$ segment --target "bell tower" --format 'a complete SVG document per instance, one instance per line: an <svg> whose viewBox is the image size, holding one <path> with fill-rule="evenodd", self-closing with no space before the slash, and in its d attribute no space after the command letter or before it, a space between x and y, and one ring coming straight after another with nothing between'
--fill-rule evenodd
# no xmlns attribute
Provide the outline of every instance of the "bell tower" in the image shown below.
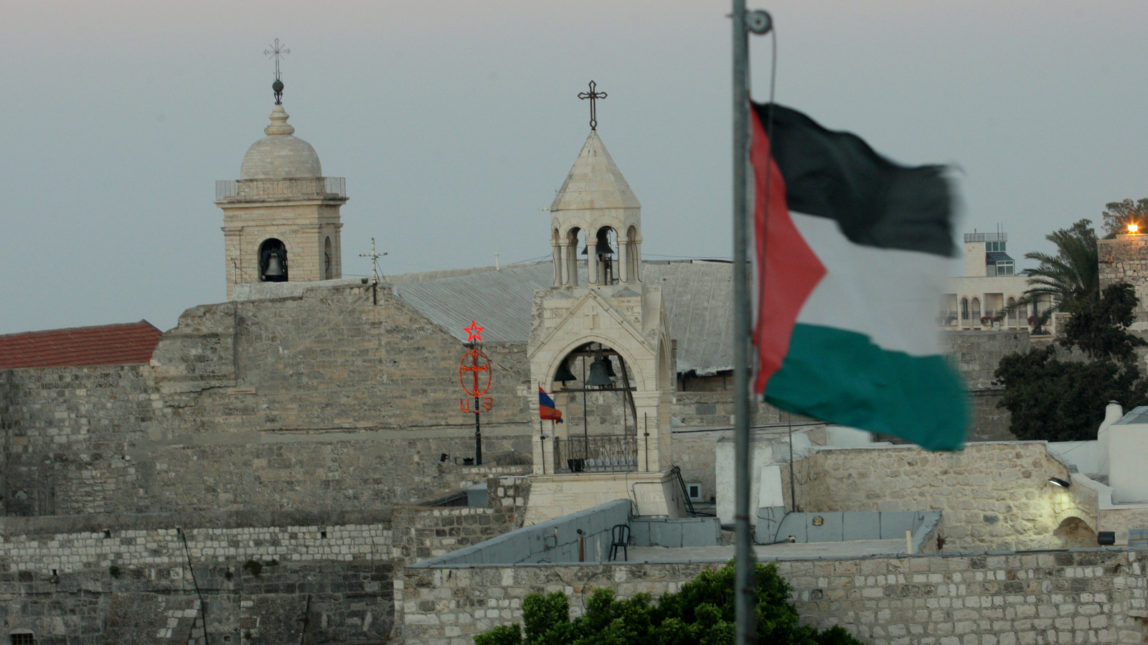
<svg viewBox="0 0 1148 645"><path fill-rule="evenodd" d="M283 83L279 74L279 58L288 52L276 41L266 53L276 59L276 77L272 86L275 102L264 137L253 144L244 155L239 180L221 180L216 183L216 205L224 211L223 226L228 300L234 296L235 286L240 283L317 281L341 277L340 207L347 201L344 177L323 177L319 157L309 143L292 135L295 128L287 123L289 117L282 104Z"/></svg>
<svg viewBox="0 0 1148 645"><path fill-rule="evenodd" d="M591 82L589 91L578 96L591 102L591 131L550 208L550 238L553 254L553 285L535 293L528 351L532 380L552 396L565 417L563 425L544 426L534 438L534 475L526 521L532 523L620 498L630 498L641 514L678 515L682 509L680 485L670 481L670 412L674 382L671 343L661 289L641 282L641 205L596 131L596 101L607 97Z"/></svg>

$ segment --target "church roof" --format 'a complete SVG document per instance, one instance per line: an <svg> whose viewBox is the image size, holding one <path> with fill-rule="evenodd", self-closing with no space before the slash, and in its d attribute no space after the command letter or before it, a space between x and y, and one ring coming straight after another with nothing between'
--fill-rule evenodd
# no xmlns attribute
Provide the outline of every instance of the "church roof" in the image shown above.
<svg viewBox="0 0 1148 645"><path fill-rule="evenodd" d="M533 297L536 290L551 288L554 268L549 260L535 263L444 272L386 276L397 296L461 341L468 340L464 329L473 319L484 327L483 341L527 343L530 333ZM720 261L695 260L667 262L643 262L643 283L662 288L671 339L677 341L677 368L679 372L695 371L699 374L709 374L732 369L732 264Z"/></svg>
<svg viewBox="0 0 1148 645"><path fill-rule="evenodd" d="M145 320L135 323L73 328L0 335L0 369L132 364L148 363L162 333Z"/></svg>
<svg viewBox="0 0 1148 645"><path fill-rule="evenodd" d="M289 116L281 105L275 105L270 117L271 123L265 129L266 136L253 144L246 153L241 166L240 179L278 179L302 177L322 177L322 172L319 157L312 146L304 140L294 137L294 127L287 124Z"/></svg>
<svg viewBox="0 0 1148 645"><path fill-rule="evenodd" d="M550 207L550 212L576 210L627 208L640 208L640 204L621 172L595 131L591 130L582 149Z"/></svg>

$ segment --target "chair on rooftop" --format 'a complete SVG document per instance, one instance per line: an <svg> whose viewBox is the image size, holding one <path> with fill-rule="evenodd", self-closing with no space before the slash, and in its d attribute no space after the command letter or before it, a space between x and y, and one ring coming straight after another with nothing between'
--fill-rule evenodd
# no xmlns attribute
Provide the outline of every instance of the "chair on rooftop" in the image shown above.
<svg viewBox="0 0 1148 645"><path fill-rule="evenodd" d="M626 524L617 524L612 527L611 532L611 545L609 558L610 562L615 560L619 547L622 549L625 560L628 561L628 551L627 547L630 539L630 527Z"/></svg>

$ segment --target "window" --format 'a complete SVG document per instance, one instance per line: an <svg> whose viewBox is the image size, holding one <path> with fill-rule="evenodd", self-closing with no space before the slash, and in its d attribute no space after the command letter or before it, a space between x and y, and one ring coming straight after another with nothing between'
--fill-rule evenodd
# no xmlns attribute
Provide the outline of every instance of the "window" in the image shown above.
<svg viewBox="0 0 1148 645"><path fill-rule="evenodd" d="M333 275L332 264L333 253L332 248L331 238L326 236L324 244L323 273L322 279L332 279Z"/></svg>
<svg viewBox="0 0 1148 645"><path fill-rule="evenodd" d="M961 311L961 320L969 320L969 303L967 298L962 298L960 303Z"/></svg>
<svg viewBox="0 0 1148 645"><path fill-rule="evenodd" d="M35 645L35 639L33 634L28 632L22 633L14 633L10 635L10 645Z"/></svg>

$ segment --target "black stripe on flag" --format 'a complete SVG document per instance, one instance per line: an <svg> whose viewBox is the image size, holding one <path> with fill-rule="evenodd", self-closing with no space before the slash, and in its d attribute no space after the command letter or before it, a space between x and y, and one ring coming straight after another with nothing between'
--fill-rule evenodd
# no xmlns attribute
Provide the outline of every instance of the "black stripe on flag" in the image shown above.
<svg viewBox="0 0 1148 645"><path fill-rule="evenodd" d="M857 245L922 252L951 257L956 253L952 230L953 194L943 166L933 165L910 167L900 165L880 155L855 134L828 130L798 111L776 104L754 104L753 108L770 138L773 157L783 177L790 211L834 219L847 239Z"/></svg>

